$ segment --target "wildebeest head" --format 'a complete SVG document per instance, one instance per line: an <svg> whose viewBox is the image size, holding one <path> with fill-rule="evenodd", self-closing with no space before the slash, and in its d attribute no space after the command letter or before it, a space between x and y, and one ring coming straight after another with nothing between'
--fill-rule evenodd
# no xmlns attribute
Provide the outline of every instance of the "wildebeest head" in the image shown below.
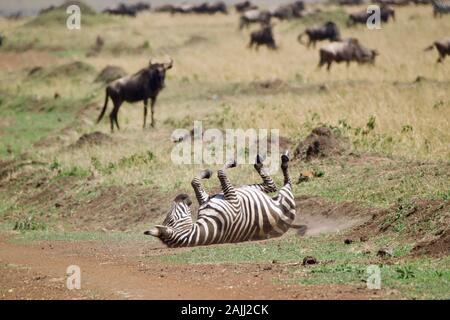
<svg viewBox="0 0 450 320"><path fill-rule="evenodd" d="M380 8L381 19L384 21L388 21L389 17L392 17L393 21L395 21L395 13L394 9L391 8L385 5Z"/></svg>
<svg viewBox="0 0 450 320"><path fill-rule="evenodd" d="M324 25L325 29L327 30L327 34L333 35L332 36L332 40L335 41L340 41L341 39L340 32L338 26L332 21L327 21Z"/></svg>
<svg viewBox="0 0 450 320"><path fill-rule="evenodd" d="M355 38L350 38L345 40L349 45L350 46L356 61L359 63L368 63L373 64L375 61L376 56L380 54L379 53L376 49L371 49L367 48L360 44L360 42Z"/></svg>
<svg viewBox="0 0 450 320"><path fill-rule="evenodd" d="M165 78L166 72L167 70L172 68L173 64L173 60L172 59L167 63L153 63L151 58L150 60L148 68L148 70L150 78L150 85L153 87L163 88L165 85Z"/></svg>

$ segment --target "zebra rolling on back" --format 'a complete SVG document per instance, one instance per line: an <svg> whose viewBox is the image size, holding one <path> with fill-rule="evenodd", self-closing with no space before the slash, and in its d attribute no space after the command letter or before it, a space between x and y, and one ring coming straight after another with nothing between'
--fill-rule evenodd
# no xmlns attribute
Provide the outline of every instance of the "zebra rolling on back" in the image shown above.
<svg viewBox="0 0 450 320"><path fill-rule="evenodd" d="M273 198L267 194L278 190L271 177L267 174L259 156L254 166L264 183L243 186L236 189L229 181L226 174L226 169L237 166L234 161L226 164L223 169L218 171L218 176L223 192L215 195L209 196L201 185L201 179L209 179L212 173L210 170L204 170L192 180L191 184L195 192L199 205L197 220L193 223L190 208L191 202L188 195L184 194L178 195L174 200L171 209L162 225L157 225L144 233L157 237L169 247L179 247L225 243L232 243L266 239L281 236L290 228L295 218L295 202L288 170L289 157L286 153L281 156L281 167L284 178L284 185L279 191L277 196Z"/></svg>
<svg viewBox="0 0 450 320"><path fill-rule="evenodd" d="M431 0L431 1L433 8L433 13L434 17L437 17L439 15L441 18L443 14L449 14L450 12L450 3L449 1L439 0Z"/></svg>

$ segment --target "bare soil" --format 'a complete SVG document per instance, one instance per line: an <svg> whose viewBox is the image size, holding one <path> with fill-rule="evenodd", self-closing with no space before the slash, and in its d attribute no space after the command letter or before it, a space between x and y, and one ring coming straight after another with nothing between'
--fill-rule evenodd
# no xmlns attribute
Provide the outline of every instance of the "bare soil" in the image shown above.
<svg viewBox="0 0 450 320"><path fill-rule="evenodd" d="M125 244L90 242L41 242L30 244L17 244L2 238L0 242L0 299L192 299L371 299L390 298L395 297L387 291L367 290L363 284L357 286L345 285L296 285L284 284L278 280L288 279L287 264L264 264L260 263L242 264L171 264L159 262L156 256L180 249L167 249L158 244L133 243ZM81 270L81 290L66 290L66 270L69 265L78 265Z"/></svg>

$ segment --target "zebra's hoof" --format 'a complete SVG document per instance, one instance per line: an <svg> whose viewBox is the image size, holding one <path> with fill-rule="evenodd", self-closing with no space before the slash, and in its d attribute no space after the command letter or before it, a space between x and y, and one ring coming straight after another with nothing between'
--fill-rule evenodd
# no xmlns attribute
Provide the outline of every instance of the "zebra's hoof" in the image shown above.
<svg viewBox="0 0 450 320"><path fill-rule="evenodd" d="M208 179L212 176L213 172L209 169L206 169L202 171L201 170L200 177L203 179Z"/></svg>
<svg viewBox="0 0 450 320"><path fill-rule="evenodd" d="M281 156L281 160L283 164L286 163L288 163L290 159L289 158L288 154L289 154L288 150L286 150Z"/></svg>
<svg viewBox="0 0 450 320"><path fill-rule="evenodd" d="M226 162L225 167L225 168L229 169L227 168L232 168L236 167L237 164L235 159L231 160L230 160Z"/></svg>
<svg viewBox="0 0 450 320"><path fill-rule="evenodd" d="M258 170L262 169L263 165L263 159L259 154L256 156L256 160L254 166L255 169Z"/></svg>
<svg viewBox="0 0 450 320"><path fill-rule="evenodd" d="M264 160L264 159L261 155L257 154L256 159L256 164L262 164Z"/></svg>

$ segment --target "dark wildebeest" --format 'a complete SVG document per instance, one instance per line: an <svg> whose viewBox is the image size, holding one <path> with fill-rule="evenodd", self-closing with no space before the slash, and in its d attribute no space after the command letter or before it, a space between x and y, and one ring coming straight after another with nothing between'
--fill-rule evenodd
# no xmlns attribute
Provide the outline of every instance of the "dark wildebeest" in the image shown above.
<svg viewBox="0 0 450 320"><path fill-rule="evenodd" d="M269 11L265 10L248 10L241 15L239 24L239 28L240 30L246 27L248 28L250 24L255 23L266 24L270 24L271 18L271 14Z"/></svg>
<svg viewBox="0 0 450 320"><path fill-rule="evenodd" d="M293 3L289 4L281 5L274 10L273 9L272 15L280 20L288 20L293 18L297 18L301 17L301 13L305 8L303 1L296 1Z"/></svg>
<svg viewBox="0 0 450 320"><path fill-rule="evenodd" d="M195 5L186 3L183 3L179 5L173 5L172 8L171 13L173 14L177 13L186 14L194 12L194 10L196 7Z"/></svg>
<svg viewBox="0 0 450 320"><path fill-rule="evenodd" d="M155 12L172 12L173 8L173 5L171 4L164 4L166 5L162 5L155 8L154 9Z"/></svg>
<svg viewBox="0 0 450 320"><path fill-rule="evenodd" d="M144 117L143 128L146 128L146 123L148 100L150 97L151 101L151 126L154 127L154 107L158 94L165 86L165 75L167 70L171 68L173 64L172 58L169 63L154 63L150 60L149 66L132 75L121 78L114 81L107 86L105 102L104 106L96 122L100 122L107 108L108 100L110 97L113 102L113 109L110 115L111 132L114 130L114 122L118 130L120 128L118 122L117 116L119 109L123 102L132 102L144 101Z"/></svg>
<svg viewBox="0 0 450 320"><path fill-rule="evenodd" d="M219 1L208 5L206 13L211 14L219 13L228 14L228 10L226 5L223 1Z"/></svg>
<svg viewBox="0 0 450 320"><path fill-rule="evenodd" d="M350 38L339 42L334 42L323 47L319 50L320 58L318 67L320 68L327 63L327 70L329 71L333 61L339 63L344 61L349 65L351 61L355 61L359 64L366 63L371 63L373 64L378 53L376 50L366 48L360 44L358 40L354 38Z"/></svg>
<svg viewBox="0 0 450 320"><path fill-rule="evenodd" d="M125 4L121 3L114 7L106 8L103 10L103 14L104 13L115 15L121 15L135 17L137 13L136 11L129 7Z"/></svg>
<svg viewBox="0 0 450 320"><path fill-rule="evenodd" d="M245 0L246 1L242 1L235 4L235 8L238 13L240 13L244 12L248 10L254 9L258 9L258 6L252 3L251 1Z"/></svg>
<svg viewBox="0 0 450 320"><path fill-rule="evenodd" d="M135 4L131 4L121 3L114 7L107 8L103 10L103 13L106 13L116 15L126 15L130 16L135 17L139 12L152 9L151 8L151 6L146 3L140 2Z"/></svg>
<svg viewBox="0 0 450 320"><path fill-rule="evenodd" d="M450 12L450 3L444 3L444 1L440 0L431 0L431 1L433 8L433 13L434 17L438 17L436 16L442 17L443 14L449 14Z"/></svg>
<svg viewBox="0 0 450 320"><path fill-rule="evenodd" d="M0 48L2 46L3 42L3 37L0 33Z"/></svg>
<svg viewBox="0 0 450 320"><path fill-rule="evenodd" d="M194 5L192 12L202 14L214 14L220 12L225 13L223 14L228 14L228 12L226 4L222 1L220 1L213 3L205 2L198 5Z"/></svg>
<svg viewBox="0 0 450 320"><path fill-rule="evenodd" d="M370 13L365 10L358 12L349 14L349 16L347 22L347 26L351 26L359 23L360 24L366 24L369 17L371 17L374 13ZM380 9L380 20L383 22L388 22L389 18L392 17L392 20L395 21L395 10L387 6L381 6Z"/></svg>
<svg viewBox="0 0 450 320"><path fill-rule="evenodd" d="M439 59L438 57L437 63L442 63L445 58L446 54L450 56L450 38L446 38L438 41L435 41L432 45L426 48L425 51L427 51L431 50L435 47L437 50L439 54Z"/></svg>
<svg viewBox="0 0 450 320"><path fill-rule="evenodd" d="M340 33L339 29L335 23L331 21L327 21L324 25L315 26L308 28L302 33L298 37L298 41L303 44L306 44L302 40L302 36L306 34L308 37L307 47L310 47L311 44L315 47L317 41L327 40L334 41L341 41Z"/></svg>
<svg viewBox="0 0 450 320"><path fill-rule="evenodd" d="M361 0L338 0L338 4L341 5L350 5L348 6L358 5L362 4L363 1Z"/></svg>
<svg viewBox="0 0 450 320"><path fill-rule="evenodd" d="M277 49L275 42L273 37L272 26L271 24L262 24L260 30L254 31L251 33L250 38L249 48L253 48L254 44L256 46L256 50L258 50L259 46L262 45L266 45L269 49L273 49L273 50Z"/></svg>
<svg viewBox="0 0 450 320"><path fill-rule="evenodd" d="M408 5L413 1L409 0L374 0L374 4L375 3L382 5L400 6L406 6Z"/></svg>

